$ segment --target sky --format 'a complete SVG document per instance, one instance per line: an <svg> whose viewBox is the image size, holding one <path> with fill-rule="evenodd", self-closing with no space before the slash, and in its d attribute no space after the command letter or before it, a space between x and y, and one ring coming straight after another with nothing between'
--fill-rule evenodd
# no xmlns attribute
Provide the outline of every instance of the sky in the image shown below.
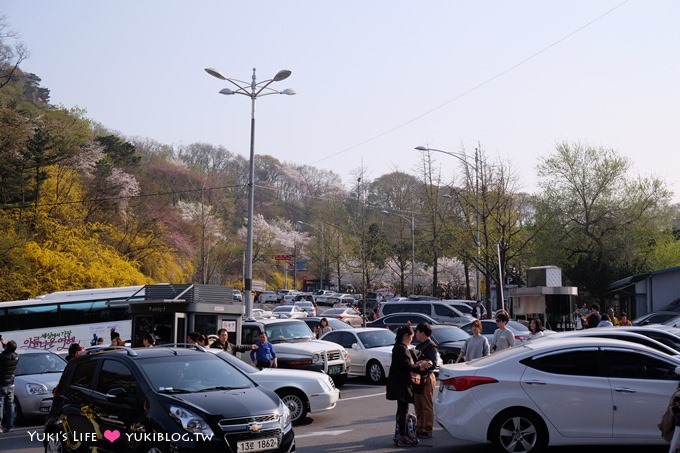
<svg viewBox="0 0 680 453"><path fill-rule="evenodd" d="M633 162L632 176L654 176L665 180L680 202L678 107L680 103L680 2L673 0L445 0L241 1L219 0L115 0L1 0L0 12L31 53L20 68L39 76L50 91L52 104L85 109L86 116L127 137L146 137L167 145L186 145L199 142L220 145L247 158L250 144L251 101L244 96L222 96L218 91L231 85L207 74L203 68L217 67L225 76L250 83L254 67L258 82L270 79L282 68L293 72L289 78L269 86L277 89L294 88L296 96L267 96L256 100L255 151L291 164L305 164L337 173L348 189L354 185L361 168L367 180L398 170L417 176L422 156L414 147L421 145L470 156L480 146L488 159L507 161L517 176L518 188L531 194L538 191L537 165L563 141L613 149ZM463 171L457 159L440 153L433 155L446 180Z"/></svg>

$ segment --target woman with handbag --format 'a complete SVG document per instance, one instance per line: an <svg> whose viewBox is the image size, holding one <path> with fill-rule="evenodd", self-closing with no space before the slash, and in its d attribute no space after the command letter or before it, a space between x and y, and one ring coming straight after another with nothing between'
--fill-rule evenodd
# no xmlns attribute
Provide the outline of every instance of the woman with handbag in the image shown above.
<svg viewBox="0 0 680 453"><path fill-rule="evenodd" d="M413 402L412 373L414 378L420 377L419 372L428 366L428 361L416 362L415 352L409 348L414 336L414 331L409 325L397 329L395 344L392 351L392 358L386 388L386 399L397 401L395 442L396 446L410 446L418 444L414 434L408 435L407 419L409 415L409 404Z"/></svg>

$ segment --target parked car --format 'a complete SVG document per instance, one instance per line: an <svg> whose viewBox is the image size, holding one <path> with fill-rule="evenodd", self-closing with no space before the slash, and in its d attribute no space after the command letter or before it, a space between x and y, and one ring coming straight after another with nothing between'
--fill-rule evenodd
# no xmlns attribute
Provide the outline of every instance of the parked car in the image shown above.
<svg viewBox="0 0 680 453"><path fill-rule="evenodd" d="M274 317L272 311L257 308L253 308L251 311L252 318L257 319Z"/></svg>
<svg viewBox="0 0 680 453"><path fill-rule="evenodd" d="M15 373L15 421L20 422L25 419L47 416L53 399L53 390L57 385L67 362L59 355L46 350L30 349L17 349L20 358Z"/></svg>
<svg viewBox="0 0 680 453"><path fill-rule="evenodd" d="M302 300L304 301L298 301L294 303L294 306L299 308L307 312L307 316L316 316L317 313L316 306L313 301Z"/></svg>
<svg viewBox="0 0 680 453"><path fill-rule="evenodd" d="M335 292L328 290L318 290L313 293L314 302L318 305L325 305L332 306L333 302L328 300L328 298L336 294Z"/></svg>
<svg viewBox="0 0 680 453"><path fill-rule="evenodd" d="M432 324L432 331L431 340L436 344L436 348L444 364L450 364L455 362L465 342L471 335L456 326L440 324ZM414 337L413 344L418 345L418 340Z"/></svg>
<svg viewBox="0 0 680 453"><path fill-rule="evenodd" d="M678 387L677 369L680 365L680 359L659 352L645 346L619 340L593 337L589 338L567 338L526 342L519 347L509 348L471 362L441 366L439 374L440 387L434 405L437 422L454 438L481 443L490 442L497 451L535 453L549 446L568 445L659 445L666 443L660 435L657 423L667 406L670 396Z"/></svg>
<svg viewBox="0 0 680 453"><path fill-rule="evenodd" d="M259 303L273 303L277 302L277 294L273 291L261 291L263 292L259 293L258 299Z"/></svg>
<svg viewBox="0 0 680 453"><path fill-rule="evenodd" d="M600 328L593 328L560 332L556 332L552 334L541 337L538 339L556 339L570 337L591 337L612 338L644 345L670 355L680 355L680 352L650 337L631 331L624 330L619 327L602 327Z"/></svg>
<svg viewBox="0 0 680 453"><path fill-rule="evenodd" d="M242 344L252 344L257 340L261 332L265 332L275 348L279 368L299 369L319 372L322 371L330 376L337 388L341 388L346 381L351 362L348 352L342 347L334 343L316 339L309 327L300 319L262 319L242 322ZM244 355L240 353L240 358Z"/></svg>
<svg viewBox="0 0 680 453"><path fill-rule="evenodd" d="M345 293L341 294L338 294L327 296L326 300L326 304L329 304L335 307L351 307L356 306L358 302L354 295Z"/></svg>
<svg viewBox="0 0 680 453"><path fill-rule="evenodd" d="M421 322L426 322L432 325L440 324L438 322L426 315L419 313L396 313L379 318L366 324L366 327L371 327L388 328L393 331L395 331L400 327L409 325L414 328Z"/></svg>
<svg viewBox="0 0 680 453"><path fill-rule="evenodd" d="M294 436L290 411L276 393L256 383L234 366L204 350L166 347L132 349L120 347L95 347L69 362L56 389L52 406L45 427L44 446L46 452L81 451L110 451L114 442L115 451L157 451L161 445L166 451L199 451L204 452L245 451L273 451L288 452L295 449ZM96 438L86 437L85 433L101 433Z"/></svg>
<svg viewBox="0 0 680 453"><path fill-rule="evenodd" d="M275 307L272 311L272 316L280 318L303 318L308 316L307 311L295 305L282 305Z"/></svg>
<svg viewBox="0 0 680 453"><path fill-rule="evenodd" d="M680 352L680 328L677 328L660 324L652 324L654 325L640 326L618 326L617 329L633 332L649 337L666 345L679 352Z"/></svg>
<svg viewBox="0 0 680 453"><path fill-rule="evenodd" d="M505 327L512 332L515 339L515 345L518 345L530 338L531 331L523 324L514 320L509 320ZM495 319L486 319L480 320L482 323L482 334L491 342L494 333L497 327ZM467 332L468 334L472 334L471 327L472 322L460 326L460 328Z"/></svg>
<svg viewBox="0 0 680 453"><path fill-rule="evenodd" d="M243 295L241 291L236 289L235 288L232 292L232 296L234 299L235 300L241 302L243 299Z"/></svg>
<svg viewBox="0 0 680 453"><path fill-rule="evenodd" d="M335 318L326 318L327 321L332 330L336 330L353 329L353 326ZM318 328L320 324L320 320L324 317L322 316L318 316L314 317L307 317L302 319L308 326L314 333L316 328Z"/></svg>
<svg viewBox="0 0 680 453"><path fill-rule="evenodd" d="M652 324L657 324L664 323L669 320L676 318L680 316L680 312L663 311L661 312L656 312L648 313L637 318L631 321L632 325L637 326L642 326Z"/></svg>
<svg viewBox="0 0 680 453"><path fill-rule="evenodd" d="M366 377L372 384L382 384L387 376L390 368L392 352L395 342L395 333L389 330L378 328L353 328L355 329L335 330L327 333L320 338L323 340L330 341L341 345L349 352L351 363L349 375L357 377Z"/></svg>
<svg viewBox="0 0 680 453"><path fill-rule="evenodd" d="M327 374L309 371L274 368L267 368L260 370L222 350L214 350L217 356L239 369L250 377L255 382L275 392L289 409L293 423L296 424L304 420L308 413L315 413L329 410L334 408L340 396L340 392L335 386L332 379Z"/></svg>
<svg viewBox="0 0 680 453"><path fill-rule="evenodd" d="M448 304L455 308L459 311L464 314L469 315L474 317L474 306L476 305L476 301L470 300L445 299L444 299L445 300L440 301Z"/></svg>
<svg viewBox="0 0 680 453"><path fill-rule="evenodd" d="M471 322L475 319L473 316L463 313L451 305L439 300L418 300L416 301L402 301L388 302L381 306L380 311L380 316L385 316L390 314L407 312L412 313L422 313L441 323L447 323L461 326L460 325Z"/></svg>
<svg viewBox="0 0 680 453"><path fill-rule="evenodd" d="M332 308L328 309L322 313L323 317L330 318L334 318L351 325L355 327L361 327L363 323L363 319L361 315L357 311L352 308L346 308L341 307L337 308Z"/></svg>

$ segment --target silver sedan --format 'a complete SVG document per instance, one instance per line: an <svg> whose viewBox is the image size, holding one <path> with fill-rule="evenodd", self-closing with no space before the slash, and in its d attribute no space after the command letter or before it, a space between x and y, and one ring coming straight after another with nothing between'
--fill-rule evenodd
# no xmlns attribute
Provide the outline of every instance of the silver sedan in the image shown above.
<svg viewBox="0 0 680 453"><path fill-rule="evenodd" d="M24 418L45 417L48 413L52 403L54 389L58 383L67 362L60 356L47 350L17 350L19 357L15 378L15 408L17 422Z"/></svg>

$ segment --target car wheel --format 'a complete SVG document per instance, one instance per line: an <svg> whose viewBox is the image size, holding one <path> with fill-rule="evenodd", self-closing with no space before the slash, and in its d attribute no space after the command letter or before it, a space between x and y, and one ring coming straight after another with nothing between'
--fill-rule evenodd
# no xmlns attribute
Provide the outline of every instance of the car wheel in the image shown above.
<svg viewBox="0 0 680 453"><path fill-rule="evenodd" d="M534 413L527 410L516 409L507 411L500 414L492 421L490 432L490 439L496 451L506 453L536 453L542 451L547 447L548 439L547 430L541 418Z"/></svg>
<svg viewBox="0 0 680 453"><path fill-rule="evenodd" d="M22 424L25 420L21 407L18 400L15 395L14 406L14 423L15 425Z"/></svg>
<svg viewBox="0 0 680 453"><path fill-rule="evenodd" d="M70 450L66 447L66 442L65 440L66 436L65 431L59 430L57 431L51 431L46 434L45 444L44 445L45 453L64 453Z"/></svg>
<svg viewBox="0 0 680 453"><path fill-rule="evenodd" d="M304 420L308 412L308 406L306 397L300 392L293 390L279 389L276 393L278 394L282 401L288 408L290 412L292 422L296 424Z"/></svg>
<svg viewBox="0 0 680 453"><path fill-rule="evenodd" d="M339 375L331 376L331 377L336 388L340 388L346 383L347 379L347 374L343 374Z"/></svg>
<svg viewBox="0 0 680 453"><path fill-rule="evenodd" d="M379 362L375 360L370 360L367 366L367 373L366 375L369 381L373 384L382 384L385 378L385 374L384 370L382 366Z"/></svg>

